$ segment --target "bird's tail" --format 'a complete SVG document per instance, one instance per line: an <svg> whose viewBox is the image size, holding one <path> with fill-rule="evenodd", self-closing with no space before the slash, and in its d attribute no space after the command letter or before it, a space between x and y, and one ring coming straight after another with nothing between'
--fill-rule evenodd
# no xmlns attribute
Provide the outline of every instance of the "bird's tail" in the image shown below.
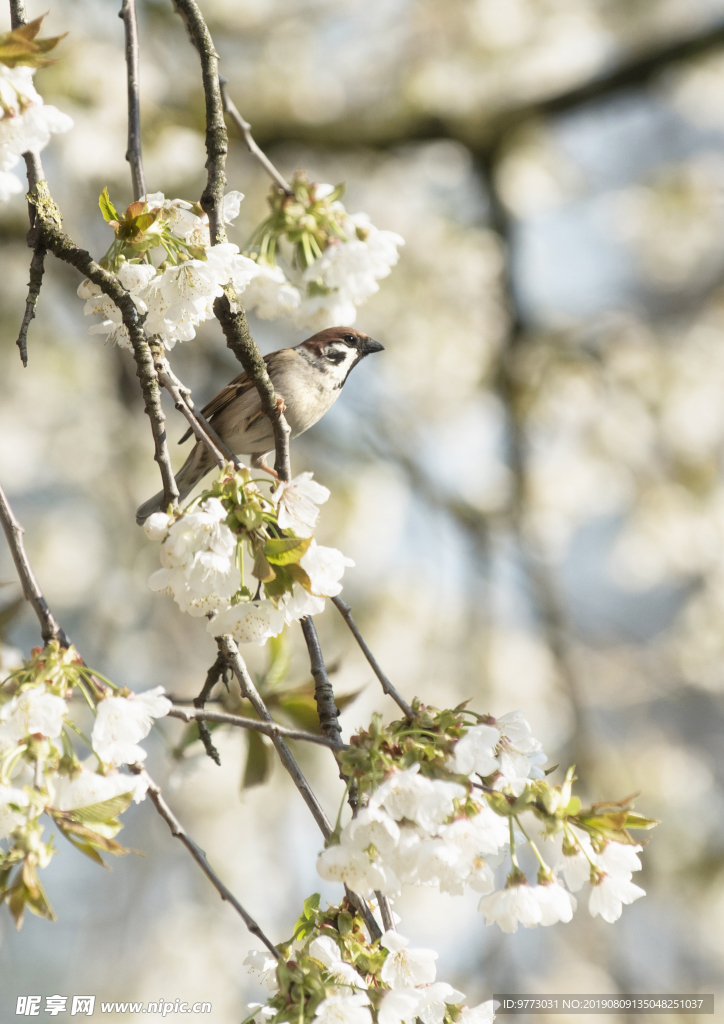
<svg viewBox="0 0 724 1024"><path fill-rule="evenodd" d="M175 477L179 493L179 503L183 502L189 495L199 481L213 467L213 459L204 445L197 443L190 453L186 461ZM148 517L154 513L163 510L164 491L159 491L139 507L136 512L136 521L138 525L142 525Z"/></svg>

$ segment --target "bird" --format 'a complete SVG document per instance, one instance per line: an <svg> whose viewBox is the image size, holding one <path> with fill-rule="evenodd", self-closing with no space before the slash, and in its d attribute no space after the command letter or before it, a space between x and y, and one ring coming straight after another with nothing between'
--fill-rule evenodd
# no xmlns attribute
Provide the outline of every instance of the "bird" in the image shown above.
<svg viewBox="0 0 724 1024"><path fill-rule="evenodd" d="M318 422L336 401L352 369L366 356L384 350L384 346L359 330L349 327L331 327L317 333L294 347L277 350L263 357L278 400L282 401L286 419L291 430L290 439L296 438ZM265 458L275 448L271 420L262 412L259 394L246 372L242 372L219 392L202 410L203 415L229 448L237 455L249 454L253 466L276 474L265 464ZM196 485L216 464L205 444L198 440L176 477L180 503L184 501ZM137 508L136 521L141 526L149 516L163 508L164 491L160 491ZM190 428L178 442L183 443L191 434Z"/></svg>

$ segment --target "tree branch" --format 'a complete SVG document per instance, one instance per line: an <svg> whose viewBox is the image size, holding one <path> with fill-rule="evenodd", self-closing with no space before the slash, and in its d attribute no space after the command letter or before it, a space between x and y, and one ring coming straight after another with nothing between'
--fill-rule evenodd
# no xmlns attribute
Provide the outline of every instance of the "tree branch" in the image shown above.
<svg viewBox="0 0 724 1024"><path fill-rule="evenodd" d="M224 111L229 114L239 130L249 151L253 155L283 193L290 197L294 196L293 189L258 145L251 134L251 126L242 116L228 94L228 80L223 76L219 75L219 80Z"/></svg>
<svg viewBox="0 0 724 1024"><path fill-rule="evenodd" d="M27 334L30 322L34 318L43 278L45 249L37 240L37 218L33 206L28 203L29 230L27 236L28 246L34 250L30 266L30 274L29 289L25 311L17 341L23 366L27 367ZM23 155L30 190L44 178L44 173L39 153L27 151ZM10 0L11 29L16 29L27 23L27 15L24 0Z"/></svg>
<svg viewBox="0 0 724 1024"><path fill-rule="evenodd" d="M29 280L29 288L25 311L16 343L19 349L21 360L25 368L28 364L27 345L27 336L30 323L36 314L36 310L43 279L46 250L42 244L38 243L34 249L30 265Z"/></svg>
<svg viewBox="0 0 724 1024"><path fill-rule="evenodd" d="M181 411L189 424L195 437L204 443L221 468L228 461L238 468L242 465L241 461L222 439L200 411L196 409L191 398L191 390L183 385L174 373L167 358L161 349L152 346L155 364L160 382L174 399L175 407Z"/></svg>
<svg viewBox="0 0 724 1024"><path fill-rule="evenodd" d="M159 382L169 393L174 401L175 407L187 420L196 439L205 445L219 468L223 469L226 464L226 457L219 449L215 441L208 432L208 423L204 429L198 418L198 414L193 410L193 406L189 399L190 392L184 389L173 373L167 360L158 348L154 353L154 362Z"/></svg>
<svg viewBox="0 0 724 1024"><path fill-rule="evenodd" d="M242 695L249 700L262 721L274 726L273 719L253 682L236 644L229 634L216 637L218 648L233 671L239 683ZM282 762L297 787L315 819L325 839L329 838L333 830L327 817L283 738L273 732L270 736Z"/></svg>
<svg viewBox="0 0 724 1024"><path fill-rule="evenodd" d="M385 675L363 637L351 615L351 607L344 602L339 596L332 598L332 601L340 612L381 684L383 691L395 701L403 712L408 720L412 720L416 717L413 710Z"/></svg>
<svg viewBox="0 0 724 1024"><path fill-rule="evenodd" d="M338 721L339 711L336 705L333 688L327 673L316 629L312 617L306 616L300 623L310 658L311 671L315 682L314 695L322 734L337 745L341 743L342 733Z"/></svg>
<svg viewBox="0 0 724 1024"><path fill-rule="evenodd" d="M200 57L206 112L207 183L200 200L201 205L209 218L210 234L212 245L226 240L222 211L224 190L226 182L225 165L228 148L228 141L218 69L219 58L209 31L196 0L174 0L177 9L185 21L190 38ZM291 431L283 415L283 404L277 398L259 349L251 336L245 312L231 285L225 288L225 294L214 301L214 312L221 325L228 346L240 362L259 393L262 409L271 422L275 441L275 470L281 480L291 480L288 446Z"/></svg>
<svg viewBox="0 0 724 1024"><path fill-rule="evenodd" d="M27 15L24 0L10 0L11 26L13 30L27 23Z"/></svg>
<svg viewBox="0 0 724 1024"><path fill-rule="evenodd" d="M271 422L275 441L275 470L279 478L287 481L291 479L289 444L291 430L283 414L283 402L276 395L264 361L258 348L251 335L243 308L238 302L231 288L227 288L225 295L216 299L214 303L214 312L220 324L228 346L242 365L248 376L254 382L260 397L262 410Z"/></svg>
<svg viewBox="0 0 724 1024"><path fill-rule="evenodd" d="M338 723L339 711L335 702L333 688L327 674L316 629L312 617L306 617L300 622L310 657L311 670L315 681L315 700L322 733L332 741L336 750L345 747L341 740L342 733ZM345 885L347 897L363 916L373 939L381 935L378 925L366 902ZM395 930L389 903L386 897L377 891L378 904L386 930ZM354 814L358 806L356 782L353 782L348 791L348 802Z"/></svg>
<svg viewBox="0 0 724 1024"><path fill-rule="evenodd" d="M64 648L70 646L69 639L54 617L47 604L40 589L25 551L23 539L24 530L16 518L1 486L0 487L0 519L22 587L25 598L32 606L41 627L41 636L46 644L55 638Z"/></svg>
<svg viewBox="0 0 724 1024"><path fill-rule="evenodd" d="M177 507L178 491L171 465L165 430L165 419L160 398L160 389L149 344L146 338L133 300L114 275L105 270L95 262L87 251L79 247L61 228L61 215L48 190L47 182L41 181L31 188L28 197L37 217L37 230L41 243L59 259L75 267L87 278L99 286L102 292L110 297L119 310L128 333L137 367L137 373L144 398L144 409L150 420L155 444L155 461L159 464L164 490L164 504Z"/></svg>
<svg viewBox="0 0 724 1024"><path fill-rule="evenodd" d="M257 937L277 960L282 960L281 955L254 920L220 879L210 866L205 853L186 832L167 804L158 785L150 777L141 764L130 765L132 771L143 778L148 783L148 795L159 814L167 823L172 835L183 843L219 893L222 899L231 904L244 921L249 931Z"/></svg>
<svg viewBox="0 0 724 1024"><path fill-rule="evenodd" d="M127 72L128 118L128 147L126 153L126 159L130 165L134 200L140 199L146 192L146 187L142 159L140 117L139 78L139 54L136 0L122 0L122 8L118 15L124 21L125 43L125 52Z"/></svg>
<svg viewBox="0 0 724 1024"><path fill-rule="evenodd" d="M305 741L337 750L347 749L348 745L329 737L297 729L285 727L273 722L264 721L262 722L240 716L218 711L196 708L192 709L176 706L168 712L169 717L177 718L188 723L195 721L201 725L206 721L216 722L239 727L259 732L270 737L278 736L289 739Z"/></svg>
<svg viewBox="0 0 724 1024"><path fill-rule="evenodd" d="M218 68L219 59L210 33L196 0L174 0L175 5L185 22L190 38L200 57L204 92L206 117L207 183L200 199L200 204L208 216L212 246L227 240L222 213L223 199L226 184L225 165L228 148L228 141L219 81Z"/></svg>
<svg viewBox="0 0 724 1024"><path fill-rule="evenodd" d="M199 719L198 712L204 709L206 702L210 697L214 687L223 675L225 683L227 667L220 652L208 672L202 690L192 703L197 711L196 717L198 733L207 755L221 767L221 760L220 755L212 740L210 731L204 720ZM193 720L188 717L189 711L184 719L188 721Z"/></svg>

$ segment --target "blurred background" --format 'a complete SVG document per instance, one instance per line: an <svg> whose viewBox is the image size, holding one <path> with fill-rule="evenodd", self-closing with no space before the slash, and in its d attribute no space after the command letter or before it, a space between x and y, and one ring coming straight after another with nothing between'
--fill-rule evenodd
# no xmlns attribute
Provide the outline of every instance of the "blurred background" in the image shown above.
<svg viewBox="0 0 724 1024"><path fill-rule="evenodd" d="M466 992L472 1005L496 992L723 992L724 983L724 483L724 0L204 0L231 95L284 175L304 167L312 180L347 183L346 207L407 239L398 265L356 322L387 349L354 372L338 405L292 448L294 472L310 469L332 492L317 536L356 559L343 593L384 668L404 695L447 707L469 697L475 710L499 714L522 708L554 765L578 764L580 796L592 800L638 793L637 809L660 818L637 879L649 893L611 927L581 908L571 924L507 935L484 925L475 901L412 888L396 904L403 934L440 952L438 976ZM133 511L159 484L131 355L87 334L75 271L50 259L24 371L14 344L23 311L29 261L26 206L21 195L0 207L0 479L24 525L30 557L48 600L88 663L121 684L194 696L216 651L204 626L146 588L159 551L134 524ZM96 994L99 1000L209 1000L214 1024L242 1020L246 1000L265 997L243 961L253 942L147 803L128 811L121 841L147 855L116 861L108 874L63 843L44 880L59 923L29 918L18 936L5 909L0 916L0 1016L11 1019L17 994ZM316 878L317 828L280 766L237 733L215 732L221 768L191 744L180 759L181 725L165 721L150 741L149 768L218 871L275 942L289 937L304 898L316 890L334 902L342 893ZM96 203L105 184L118 207L130 201L122 24L109 0L59 0L47 20L50 35L68 30L57 65L37 73L39 91L76 120L42 155L69 232L99 258L111 240ZM204 186L203 99L196 56L167 0L139 0L144 150L148 188L194 200ZM337 691L353 696L341 718L346 735L377 711L395 715L331 604L317 622ZM309 667L299 628L291 630L269 675L269 650L247 649L249 661L284 719L309 714ZM171 353L173 367L202 403L239 371L214 324ZM269 183L230 127L229 186L247 194L231 239L242 246L264 214ZM37 623L20 598L10 558L1 546L0 573L5 667L39 641ZM328 753L302 747L297 755L332 817L342 794ZM280 324L253 321L253 332L264 352L304 339ZM175 443L186 425L168 404L168 434Z"/></svg>

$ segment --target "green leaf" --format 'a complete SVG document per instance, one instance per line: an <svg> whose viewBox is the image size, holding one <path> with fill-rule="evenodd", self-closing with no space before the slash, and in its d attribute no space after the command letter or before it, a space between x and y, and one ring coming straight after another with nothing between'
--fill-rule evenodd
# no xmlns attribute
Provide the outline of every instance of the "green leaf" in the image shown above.
<svg viewBox="0 0 724 1024"><path fill-rule="evenodd" d="M295 925L293 936L295 940L302 941L313 932L316 924L316 911L318 910L321 896L318 892L305 899L303 906L303 911Z"/></svg>
<svg viewBox="0 0 724 1024"><path fill-rule="evenodd" d="M319 907L321 897L321 893L314 893L303 902L303 908L305 917L309 918L312 911L316 911Z"/></svg>
<svg viewBox="0 0 724 1024"><path fill-rule="evenodd" d="M274 580L276 574L265 554L263 550L260 548L256 550L253 566L251 572L254 577L264 583L268 583Z"/></svg>
<svg viewBox="0 0 724 1024"><path fill-rule="evenodd" d="M270 664L263 681L265 687L276 688L284 681L291 665L291 651L286 630L267 640L267 648L270 653Z"/></svg>
<svg viewBox="0 0 724 1024"><path fill-rule="evenodd" d="M630 828L646 830L655 827L660 824L660 820L658 819L647 818L639 814L633 812L629 812L625 824L625 828Z"/></svg>
<svg viewBox="0 0 724 1024"><path fill-rule="evenodd" d="M264 546L264 552L269 562L275 565L288 565L299 562L300 558L305 554L311 543L312 538L306 538L284 537L285 538L269 539Z"/></svg>
<svg viewBox="0 0 724 1024"><path fill-rule="evenodd" d="M286 591L291 591L294 583L294 579L290 570L292 566L275 566L275 577L264 583L264 591L266 596L271 599L278 598L282 596Z"/></svg>
<svg viewBox="0 0 724 1024"><path fill-rule="evenodd" d="M108 822L114 819L128 808L133 798L133 792L131 791L106 800L75 809L69 813L74 820L84 823L93 824Z"/></svg>
<svg viewBox="0 0 724 1024"><path fill-rule="evenodd" d="M268 775L271 764L270 753L264 742L261 734L255 731L248 730L247 758L242 781L242 789L251 788L264 783Z"/></svg>
<svg viewBox="0 0 724 1024"><path fill-rule="evenodd" d="M145 232L156 220L158 216L158 210L151 212L142 214L136 217L134 222L137 229L141 232Z"/></svg>
<svg viewBox="0 0 724 1024"><path fill-rule="evenodd" d="M120 216L113 205L110 199L107 186L103 190L99 198L99 206L105 221L108 222L121 220Z"/></svg>
<svg viewBox="0 0 724 1024"><path fill-rule="evenodd" d="M103 836L81 823L73 821L61 813L56 812L50 814L61 832L69 841L88 845L95 849L109 853L115 856L121 856L133 852L137 852L124 847L112 839Z"/></svg>
<svg viewBox="0 0 724 1024"><path fill-rule="evenodd" d="M39 68L56 62L41 56L53 49L65 36L37 38L45 15L43 15L9 32L0 34L0 62L9 67L24 66Z"/></svg>
<svg viewBox="0 0 724 1024"><path fill-rule="evenodd" d="M581 803L580 799L576 795L570 800L566 810L569 815L573 816L578 814L581 808Z"/></svg>

